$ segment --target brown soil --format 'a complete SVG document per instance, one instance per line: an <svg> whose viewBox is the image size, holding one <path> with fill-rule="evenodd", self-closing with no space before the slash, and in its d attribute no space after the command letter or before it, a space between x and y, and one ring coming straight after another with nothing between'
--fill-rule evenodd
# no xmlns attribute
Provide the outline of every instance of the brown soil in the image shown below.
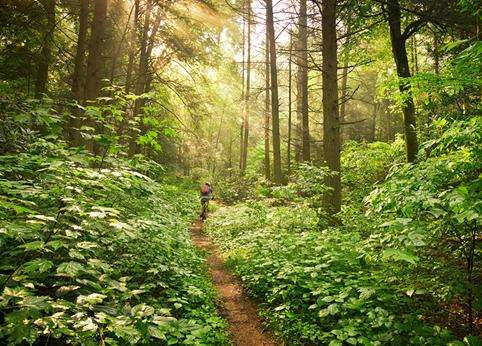
<svg viewBox="0 0 482 346"><path fill-rule="evenodd" d="M203 222L198 222L191 227L191 236L196 246L208 252L207 265L211 276L221 301L219 312L229 323L229 329L233 344L239 346L273 346L282 344L275 342L271 334L262 328L262 324L258 316L258 310L256 304L247 297L235 276L228 271L223 260L219 255L217 248L212 243L209 238L202 233Z"/></svg>

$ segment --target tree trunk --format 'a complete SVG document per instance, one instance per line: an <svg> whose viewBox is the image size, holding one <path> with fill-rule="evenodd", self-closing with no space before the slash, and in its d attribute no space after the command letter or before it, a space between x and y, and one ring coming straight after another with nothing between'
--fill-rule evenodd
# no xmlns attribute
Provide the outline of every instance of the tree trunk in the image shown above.
<svg viewBox="0 0 482 346"><path fill-rule="evenodd" d="M242 47L242 82L241 99L244 103L245 94L245 56L246 34L246 23L244 15L244 12L246 8L246 0L243 0L243 5L242 9L243 15L243 24ZM243 161L244 153L244 117L241 122L240 131L240 154L239 161L240 175L242 176L244 173ZM244 109L244 104L243 105L243 111Z"/></svg>
<svg viewBox="0 0 482 346"><path fill-rule="evenodd" d="M140 0L135 0L134 5L134 16L131 31L130 46L128 62L126 74L125 89L126 93L129 93L131 88L132 82L132 78L134 62L135 57L137 48L137 31L139 15L139 6Z"/></svg>
<svg viewBox="0 0 482 346"><path fill-rule="evenodd" d="M228 156L228 163L229 175L231 178L232 168L232 146L233 142L232 137L232 133L230 130L229 135L229 139Z"/></svg>
<svg viewBox="0 0 482 346"><path fill-rule="evenodd" d="M335 213L340 211L341 203L340 161L340 123L339 118L338 95L337 68L337 48L336 25L336 0L324 0L322 4L322 44L323 56L322 60L323 98L323 138L324 158L328 167L334 174L325 178L325 182L328 187L333 189L324 195L324 201L326 206L331 212Z"/></svg>
<svg viewBox="0 0 482 346"><path fill-rule="evenodd" d="M411 48L412 68L413 74L418 74L419 70L418 63L418 56L417 43L415 35L414 34L411 38Z"/></svg>
<svg viewBox="0 0 482 346"><path fill-rule="evenodd" d="M250 102L250 93L251 59L251 0L247 0L247 52L246 75L246 89L244 102L243 119L244 128L243 139L243 148L242 165L242 169L241 174L244 175L246 169L247 163L249 128Z"/></svg>
<svg viewBox="0 0 482 346"><path fill-rule="evenodd" d="M298 28L299 32L298 63L298 99L299 103L298 110L300 112L301 126L301 161L310 161L310 146L309 123L308 96L308 69L307 48L308 50L307 41L307 0L300 0L300 10Z"/></svg>
<svg viewBox="0 0 482 346"><path fill-rule="evenodd" d="M268 30L266 30L265 55L265 103L264 126L264 158L265 176L266 180L271 180L270 157L270 95L270 77L269 46L269 39Z"/></svg>
<svg viewBox="0 0 482 346"><path fill-rule="evenodd" d="M102 76L103 42L105 32L108 0L94 0L94 12L89 43L89 52L87 61L86 78L84 96L86 100L95 100L100 94ZM89 141L87 144L88 149L97 154L98 148L93 141ZM94 128L97 126L94 120L90 119L88 122L90 126Z"/></svg>
<svg viewBox="0 0 482 346"><path fill-rule="evenodd" d="M138 69L138 73L137 80L135 88L135 94L139 95L143 94L145 90L145 86L147 78L148 66L148 46L150 23L150 18L152 7L151 1L147 1L147 6L145 10L145 15L144 20L143 31L141 40L140 45L140 53ZM139 102L136 102L135 113L137 113L139 109Z"/></svg>
<svg viewBox="0 0 482 346"><path fill-rule="evenodd" d="M42 46L38 62L36 80L35 84L36 88L36 96L39 97L43 94L47 92L47 88L48 74L49 66L51 62L51 49L55 27L55 12L56 0L42 0L41 3L43 8L45 12L46 20L45 30L43 38Z"/></svg>
<svg viewBox="0 0 482 346"><path fill-rule="evenodd" d="M416 122L414 102L412 96L409 78L411 77L406 48L406 39L401 32L401 10L398 0L388 0L388 19L390 31L392 50L397 69L397 74L399 78L399 89L401 93L405 95L402 107L404 116L404 127L407 158L407 162L415 162L418 149L418 144L416 128Z"/></svg>
<svg viewBox="0 0 482 346"><path fill-rule="evenodd" d="M376 127L377 115L379 107L379 105L374 99L373 104L373 114L370 125L370 131L368 139L369 142L374 142L376 138Z"/></svg>
<svg viewBox="0 0 482 346"><path fill-rule="evenodd" d="M107 8L108 0L94 0L94 14L91 29L89 44L86 75L85 92L85 100L92 100L98 97L100 92L102 75L102 50L106 24Z"/></svg>
<svg viewBox="0 0 482 346"><path fill-rule="evenodd" d="M72 88L71 90L73 97L79 105L83 103L82 86L82 76L85 70L84 64L87 39L88 18L89 12L89 0L81 0L80 3L79 26L76 54L74 64L74 69L72 77ZM75 108L73 112L73 117L69 119L69 132L70 144L73 146L78 146L81 142L80 132L81 120L81 114L80 109Z"/></svg>
<svg viewBox="0 0 482 346"><path fill-rule="evenodd" d="M119 42L117 42L117 47L115 47L114 52L112 58L110 76L110 83L114 85L114 80L116 76L117 64L118 60L122 55L122 51L125 45L127 35L129 30L131 18L134 10L135 10L135 4L131 7L121 38Z"/></svg>
<svg viewBox="0 0 482 346"><path fill-rule="evenodd" d="M278 71L276 65L276 41L274 29L273 10L273 0L266 0L266 25L268 30L269 40L270 72L271 70L271 115L273 130L273 165L274 183L280 185L283 183L283 173L281 170L281 148L279 126L279 114L278 91Z"/></svg>
<svg viewBox="0 0 482 346"><path fill-rule="evenodd" d="M240 160L239 162L240 174L242 174L242 165L243 147L244 149L243 143L244 129L244 125L243 122L240 126L240 134L239 132L240 138Z"/></svg>
<svg viewBox="0 0 482 346"><path fill-rule="evenodd" d="M340 122L342 125L345 121L346 114L347 94L348 71L349 56L349 52L345 50L344 57L344 63L342 71L341 92L341 98L340 102L341 102L339 113ZM345 137L342 126L340 129L340 140L342 144Z"/></svg>
<svg viewBox="0 0 482 346"><path fill-rule="evenodd" d="M281 166L280 132L279 125L279 114L278 91L277 71L276 52L276 46L274 26L272 0L266 0L267 12L267 28L269 36L269 45L271 81L271 98L272 120L273 151L273 160L274 182L279 185L282 184L283 178Z"/></svg>
<svg viewBox="0 0 482 346"><path fill-rule="evenodd" d="M436 31L433 34L433 44L434 42L433 49L434 67L434 71L436 75L439 75L440 73L440 62L439 43L439 38Z"/></svg>
<svg viewBox="0 0 482 346"><path fill-rule="evenodd" d="M291 170L291 143L292 121L292 96L291 98L292 90L292 57L293 39L293 35L294 34L290 33L290 46L289 50L288 73L288 125L287 148L287 173L289 177Z"/></svg>

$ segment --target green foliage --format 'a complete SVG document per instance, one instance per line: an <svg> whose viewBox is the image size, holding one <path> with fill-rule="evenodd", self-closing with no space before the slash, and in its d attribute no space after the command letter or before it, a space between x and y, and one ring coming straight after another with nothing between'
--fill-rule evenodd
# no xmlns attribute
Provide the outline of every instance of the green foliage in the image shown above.
<svg viewBox="0 0 482 346"><path fill-rule="evenodd" d="M482 209L482 118L479 116L450 123L441 120L434 124L441 133L440 137L424 144L423 148L428 158L414 166L407 164L394 168L385 184L374 190L367 198L369 208L367 212L369 217L375 215L384 221L381 227L385 230L379 234L377 240L398 251L412 255L412 259L417 262L418 273L409 271L405 268L396 268L403 281L424 289L432 295L443 301L462 304L466 311L466 327L469 331L474 327L469 315L481 316L482 310L482 301L480 279L482 273L481 260L482 256L481 239ZM449 318L455 318L456 312L448 310ZM430 273L421 276L419 272Z"/></svg>
<svg viewBox="0 0 482 346"><path fill-rule="evenodd" d="M103 343L113 345L142 344L227 344L224 321L216 315L214 303L214 289L207 279L202 258L189 240L188 225L195 216L196 202L192 190L172 185L158 183L118 160L112 160L108 168L92 169L90 163L91 159L86 155L43 140L39 140L29 145L25 153L0 156L0 249L2 260L0 268L0 309L2 316L0 327L0 339L2 343L15 344L56 342L86 345Z"/></svg>
<svg viewBox="0 0 482 346"><path fill-rule="evenodd" d="M229 256L229 262L254 297L262 302L263 314L278 333L290 344L441 344L463 344L455 337L465 336L464 344L478 344L476 323L481 314L480 278L482 274L480 238L482 187L480 174L482 167L482 124L480 116L464 120L435 122L433 132L439 132L439 137L420 145L427 158L414 165L400 163L403 151L403 142L362 144L348 143L343 154L344 174L341 178L348 193L347 202L339 216L342 225L327 228L312 198L323 192L323 172L309 166L301 167L294 182L284 187L270 189L272 198L287 200L282 204L267 200L263 202L248 202L218 209L207 223L207 230ZM366 199L366 216L361 213L361 198L376 186Z"/></svg>
<svg viewBox="0 0 482 346"><path fill-rule="evenodd" d="M231 172L227 175L217 177L214 183L214 187L217 198L228 204L232 204L241 201L256 198L258 192L266 190L266 183L264 180L260 180L254 177L245 177L240 179L237 172Z"/></svg>
<svg viewBox="0 0 482 346"><path fill-rule="evenodd" d="M355 230L350 232L345 228L333 228L318 232L313 230L318 222L316 213L310 208L297 206L285 207L268 207L261 203L251 202L221 209L208 220L206 230L229 256L229 263L241 278L251 295L262 302L262 315L268 319L272 328L281 335L288 344L328 344L332 345L353 344L369 345L376 344L444 344L456 338L445 328L424 323L420 308L413 302L424 293L416 290L410 294L398 286L398 278L390 273L390 260L394 260L406 266L412 264L412 258L394 251L386 253L386 259L376 260L377 254Z"/></svg>
<svg viewBox="0 0 482 346"><path fill-rule="evenodd" d="M361 203L364 197L373 190L373 185L384 180L390 167L395 164L403 162L404 144L403 139L399 137L392 143L385 143L381 142L367 143L348 142L344 146L341 157L342 172L343 196L345 200L345 204L351 205Z"/></svg>

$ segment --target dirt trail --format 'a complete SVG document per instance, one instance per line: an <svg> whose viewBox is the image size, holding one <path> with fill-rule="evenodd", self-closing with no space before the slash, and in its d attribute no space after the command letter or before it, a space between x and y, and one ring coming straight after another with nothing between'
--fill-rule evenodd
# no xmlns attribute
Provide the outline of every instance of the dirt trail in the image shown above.
<svg viewBox="0 0 482 346"><path fill-rule="evenodd" d="M194 242L198 247L209 252L207 259L207 265L222 302L222 306L219 312L229 323L229 329L233 344L239 346L272 346L279 345L268 332L263 329L261 322L258 316L257 306L247 297L234 275L228 271L223 260L218 254L217 248L212 243L209 238L202 233L202 222L198 222L191 227L191 235Z"/></svg>

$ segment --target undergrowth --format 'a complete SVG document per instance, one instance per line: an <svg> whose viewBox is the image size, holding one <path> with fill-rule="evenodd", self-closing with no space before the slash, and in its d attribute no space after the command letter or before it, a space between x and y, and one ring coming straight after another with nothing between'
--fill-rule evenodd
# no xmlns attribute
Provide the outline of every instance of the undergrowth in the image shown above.
<svg viewBox="0 0 482 346"><path fill-rule="evenodd" d="M2 259L0 269L0 342L11 344L75 344L79 345L172 344L227 344L226 322L216 314L214 303L215 291L207 277L202 258L190 241L188 227L195 216L196 203L193 190L186 184L170 184L168 179L158 182L133 169L140 162L111 159L104 168L93 168L90 156L81 151L38 140L23 153L0 156L0 255ZM144 169L150 167L143 162Z"/></svg>
<svg viewBox="0 0 482 346"><path fill-rule="evenodd" d="M227 255L229 264L242 279L249 293L261 302L262 314L288 344L371 345L478 345L482 311L480 225L482 221L481 134L482 119L478 116L464 120L434 122L434 126L442 135L421 145L426 158L415 165L401 163L397 155L400 151L400 141L391 144L350 144L344 150L342 163L351 167L341 179L348 192L337 226L328 226L318 200L323 190L323 170L302 166L302 178L285 187L273 189L272 199L245 202L219 209L207 223L206 229Z"/></svg>

